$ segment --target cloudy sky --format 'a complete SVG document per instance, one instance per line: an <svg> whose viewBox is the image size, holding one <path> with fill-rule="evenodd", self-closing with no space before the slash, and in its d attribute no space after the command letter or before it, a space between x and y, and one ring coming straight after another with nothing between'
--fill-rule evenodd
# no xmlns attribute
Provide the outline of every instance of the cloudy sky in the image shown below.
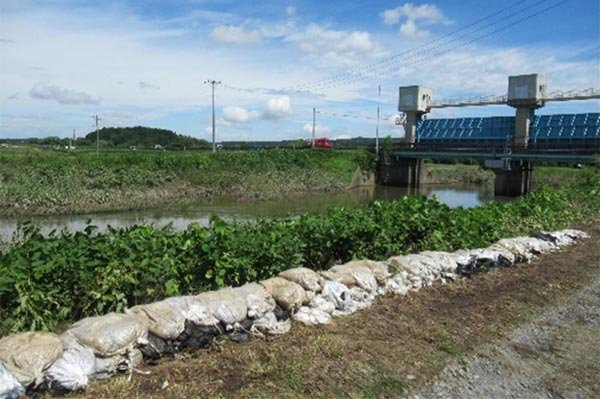
<svg viewBox="0 0 600 399"><path fill-rule="evenodd" d="M382 135L401 135L401 129L393 125L398 86L418 84L433 87L435 99L506 93L508 75L538 72L547 75L549 90L600 88L600 8L598 0L444 0L427 2L308 0L237 1L233 0L94 1L62 0L46 1L0 0L0 137L68 136L75 128L80 136L93 130L91 115L99 114L102 126L154 126L201 138L210 138L210 87L203 82L208 79L223 81L216 91L218 140L292 139L310 136L313 106L317 109L317 134L332 137L374 136L376 107L381 106ZM513 113L509 107L497 107L439 110L432 117L507 115ZM599 100L548 105L541 113L600 111Z"/></svg>

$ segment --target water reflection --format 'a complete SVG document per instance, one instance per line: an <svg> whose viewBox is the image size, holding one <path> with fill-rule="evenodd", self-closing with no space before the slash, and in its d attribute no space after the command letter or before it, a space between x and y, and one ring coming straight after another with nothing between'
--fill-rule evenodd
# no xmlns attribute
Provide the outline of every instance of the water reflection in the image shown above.
<svg viewBox="0 0 600 399"><path fill-rule="evenodd" d="M424 195L430 198L435 195L439 201L453 207L472 207L494 200L493 186L461 185L425 185L416 191L405 188L377 186L361 187L339 193L307 195L271 201L251 202L236 202L228 200L165 207L147 210L77 215L64 215L29 217L33 222L41 225L44 233L65 228L71 231L79 231L85 228L89 219L93 225L99 226L99 231L105 231L109 225L115 227L124 227L142 223L152 223L156 226L164 226L171 223L176 230L183 230L192 222L208 225L211 215L216 215L229 220L244 220L260 217L280 217L310 212L321 212L331 206L351 206L372 200L394 200L407 195ZM0 222L0 240L10 241L17 224L18 218L3 218Z"/></svg>

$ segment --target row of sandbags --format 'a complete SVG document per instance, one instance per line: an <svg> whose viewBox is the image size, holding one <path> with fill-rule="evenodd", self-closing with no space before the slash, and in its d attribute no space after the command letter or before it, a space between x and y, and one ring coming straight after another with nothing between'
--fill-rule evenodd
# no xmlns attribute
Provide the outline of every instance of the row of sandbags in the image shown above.
<svg viewBox="0 0 600 399"><path fill-rule="evenodd" d="M0 398L17 398L27 389L46 389L56 392L79 390L84 389L92 378L105 378L120 372L131 372L142 362L152 363L164 355L172 355L182 350L208 348L215 337L224 335L237 342L244 342L257 334L283 334L288 332L291 326L290 318L308 325L328 324L335 316L351 314L360 309L370 306L376 297L387 293L404 294L439 281L445 282L461 275L468 276L485 268L511 265L517 262L528 261L534 256L555 250L588 235L578 230L564 230L501 240L487 248L457 251L453 253L428 251L417 254L393 257L383 262L364 260L338 265L320 273L304 268L289 269L270 279L236 288L227 288L191 296L174 297L146 305L135 306L123 312L81 319L60 335L44 332L29 332L10 335L0 340Z"/></svg>

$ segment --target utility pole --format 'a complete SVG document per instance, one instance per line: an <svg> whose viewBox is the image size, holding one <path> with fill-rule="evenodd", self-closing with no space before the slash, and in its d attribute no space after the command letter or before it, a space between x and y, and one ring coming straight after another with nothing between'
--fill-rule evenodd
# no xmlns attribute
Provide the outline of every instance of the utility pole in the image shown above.
<svg viewBox="0 0 600 399"><path fill-rule="evenodd" d="M211 80L213 79L209 79L204 82L206 84L210 84L212 87L212 152L216 152L216 148L215 133L216 129L215 116L215 86L222 83L221 81Z"/></svg>
<svg viewBox="0 0 600 399"><path fill-rule="evenodd" d="M97 116L99 115L96 115L91 117L95 120L96 132L96 139L97 137L96 144L96 154L99 155L99 130L98 125L99 127L99 121L102 119Z"/></svg>
<svg viewBox="0 0 600 399"><path fill-rule="evenodd" d="M73 135L71 140L70 138L69 145L69 150L72 150L73 149L73 145L75 141L75 127L73 130Z"/></svg>
<svg viewBox="0 0 600 399"><path fill-rule="evenodd" d="M379 134L380 114L380 107L379 103L378 104L377 109L377 116L376 135L376 141L375 145L376 149L376 154L379 154ZM379 102L380 102L381 90L381 85L379 85L378 88L378 102Z"/></svg>
<svg viewBox="0 0 600 399"><path fill-rule="evenodd" d="M315 146L315 139L316 121L316 108L313 107L313 115L312 132L312 136L311 147L314 148Z"/></svg>

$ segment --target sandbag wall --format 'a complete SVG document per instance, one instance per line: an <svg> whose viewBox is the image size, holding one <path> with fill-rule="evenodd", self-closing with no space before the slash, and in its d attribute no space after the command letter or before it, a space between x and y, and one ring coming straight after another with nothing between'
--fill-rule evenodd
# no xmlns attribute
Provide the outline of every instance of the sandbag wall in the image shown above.
<svg viewBox="0 0 600 399"><path fill-rule="evenodd" d="M338 265L320 273L304 268L289 269L270 279L236 288L227 288L197 295L168 298L162 301L133 307L123 312L81 319L60 335L46 332L30 332L13 334L0 339L0 398L18 398L28 390L49 390L56 393L85 389L93 378L106 378L118 373L132 373L141 362L150 363L183 350L192 350L209 347L215 337L224 335L236 342L247 342L253 335L284 334L290 330L292 320L311 325L327 324L336 316L347 315L371 305L377 296L390 293L403 295L438 281L446 282L460 276L468 276L488 267L509 266L518 262L529 261L536 255L555 251L589 235L575 229L536 234L532 236L503 239L485 249L461 250L454 253L427 251L416 254L393 257L383 262L364 260Z"/></svg>

